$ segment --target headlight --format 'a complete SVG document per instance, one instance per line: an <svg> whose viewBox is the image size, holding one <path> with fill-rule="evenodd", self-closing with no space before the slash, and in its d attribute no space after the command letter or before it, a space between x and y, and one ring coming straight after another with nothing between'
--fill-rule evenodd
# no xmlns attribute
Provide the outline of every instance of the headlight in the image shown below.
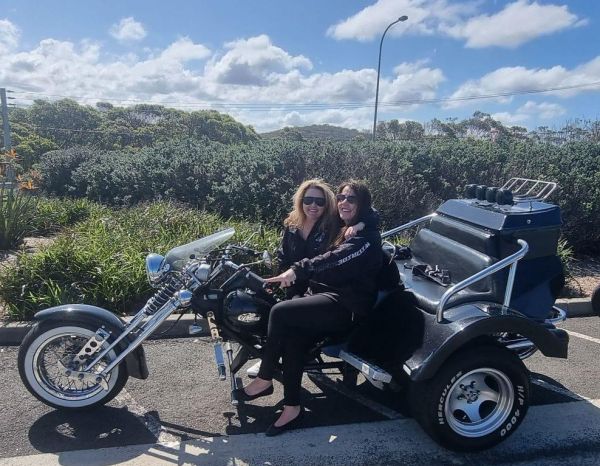
<svg viewBox="0 0 600 466"><path fill-rule="evenodd" d="M166 267L162 267L164 257L157 254L152 253L146 256L146 267L147 277L149 282L152 287L157 287L162 280L166 271Z"/></svg>

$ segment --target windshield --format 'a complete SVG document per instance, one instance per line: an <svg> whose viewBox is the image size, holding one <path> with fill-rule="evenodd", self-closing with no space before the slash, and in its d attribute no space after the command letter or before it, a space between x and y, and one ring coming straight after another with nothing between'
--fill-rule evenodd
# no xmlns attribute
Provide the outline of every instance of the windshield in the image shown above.
<svg viewBox="0 0 600 466"><path fill-rule="evenodd" d="M164 263L169 265L171 270L181 270L185 264L190 259L192 255L197 258L204 256L231 238L235 233L235 228L229 228L224 230L202 238L184 245L173 248L165 255Z"/></svg>

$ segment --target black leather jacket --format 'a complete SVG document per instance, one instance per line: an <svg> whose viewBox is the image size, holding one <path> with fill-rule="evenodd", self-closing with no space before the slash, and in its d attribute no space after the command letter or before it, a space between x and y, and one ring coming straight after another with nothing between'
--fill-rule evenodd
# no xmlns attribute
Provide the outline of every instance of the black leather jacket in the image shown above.
<svg viewBox="0 0 600 466"><path fill-rule="evenodd" d="M314 226L306 239L302 238L301 231L294 227L286 227L284 230L281 245L277 251L278 267L278 272L281 273L287 270L295 263L305 258L312 258L326 252L329 246L328 242L329 232L320 230L321 223L319 220ZM365 225L365 230L376 230L379 228L380 218L379 214L375 209L371 209L361 220ZM286 289L286 296L290 298L294 296L300 296L306 292L308 285L308 281L298 280L294 285Z"/></svg>
<svg viewBox="0 0 600 466"><path fill-rule="evenodd" d="M381 245L381 238L378 229L365 229L354 237L346 240L334 249L311 259L307 258L295 263L292 268L296 274L297 280L303 281L310 280L310 288L313 293L336 293L341 304L357 315L366 315L375 303L378 289L377 277L381 268L383 256Z"/></svg>

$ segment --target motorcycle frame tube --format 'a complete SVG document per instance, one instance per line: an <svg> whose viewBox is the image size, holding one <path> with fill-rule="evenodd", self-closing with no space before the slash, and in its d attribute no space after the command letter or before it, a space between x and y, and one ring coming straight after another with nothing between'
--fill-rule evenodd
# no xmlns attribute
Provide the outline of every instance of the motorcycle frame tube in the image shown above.
<svg viewBox="0 0 600 466"><path fill-rule="evenodd" d="M427 221L438 215L437 213L433 213L407 223L382 233L381 236L382 239L395 235L402 231L418 225Z"/></svg>
<svg viewBox="0 0 600 466"><path fill-rule="evenodd" d="M515 253L493 264L449 288L441 297L436 310L436 318L438 323L444 322L444 310L451 296L490 275L506 267L510 266L509 276L507 282L504 303L504 307L509 307L516 271L516 267L519 260L527 254L529 247L526 241L519 239L517 241L521 248Z"/></svg>

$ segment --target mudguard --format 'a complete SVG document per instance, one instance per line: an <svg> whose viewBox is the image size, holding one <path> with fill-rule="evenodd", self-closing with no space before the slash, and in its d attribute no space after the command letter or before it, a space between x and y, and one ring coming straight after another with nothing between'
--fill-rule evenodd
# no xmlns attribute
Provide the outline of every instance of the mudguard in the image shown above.
<svg viewBox="0 0 600 466"><path fill-rule="evenodd" d="M403 368L413 381L422 381L433 377L445 361L460 348L472 345L473 351L477 351L477 343L495 334L504 332L520 334L533 342L545 356L563 358L567 357L569 336L564 330L548 327L543 324L530 319L515 311L497 304L487 303L469 303L444 311L444 323L436 323L436 316L422 311L423 317L423 337L419 346L406 361Z"/></svg>
<svg viewBox="0 0 600 466"><path fill-rule="evenodd" d="M90 324L93 326L103 326L114 335L119 335L125 328L125 323L119 317L107 310L99 307L82 304L67 304L46 309L35 314L34 318L39 321L54 321L65 322L69 321ZM146 379L149 374L144 350L141 344L125 358L128 374L132 377L140 379ZM117 345L120 350L124 350L130 342L129 335L124 340Z"/></svg>

